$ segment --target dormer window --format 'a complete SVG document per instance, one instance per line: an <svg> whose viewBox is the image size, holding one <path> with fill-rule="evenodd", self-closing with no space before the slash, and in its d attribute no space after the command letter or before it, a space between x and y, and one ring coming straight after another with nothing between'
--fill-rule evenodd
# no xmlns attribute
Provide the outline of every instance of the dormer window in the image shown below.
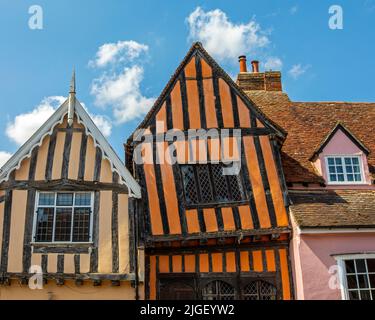
<svg viewBox="0 0 375 320"><path fill-rule="evenodd" d="M322 176L328 185L371 185L371 180L367 159L370 150L351 132L341 124L339 122L314 152L310 159L316 169Z"/></svg>
<svg viewBox="0 0 375 320"><path fill-rule="evenodd" d="M332 184L343 184L350 183L348 184L359 183L363 183L363 176L361 168L362 167L361 160L360 156L327 156L326 159L328 182Z"/></svg>

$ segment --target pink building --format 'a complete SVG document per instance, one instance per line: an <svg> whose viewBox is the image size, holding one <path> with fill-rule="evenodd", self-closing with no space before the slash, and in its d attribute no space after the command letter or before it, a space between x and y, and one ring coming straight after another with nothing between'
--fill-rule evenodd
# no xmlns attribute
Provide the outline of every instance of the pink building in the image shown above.
<svg viewBox="0 0 375 320"><path fill-rule="evenodd" d="M293 271L295 299L358 299L375 300L375 138L375 103L321 102L317 103L295 102L291 101L286 93L282 91L280 72L258 72L254 68L252 72L240 73L237 82L255 104L270 118L287 131L288 135L281 151L283 169L289 195L289 210L293 228L290 248Z"/></svg>

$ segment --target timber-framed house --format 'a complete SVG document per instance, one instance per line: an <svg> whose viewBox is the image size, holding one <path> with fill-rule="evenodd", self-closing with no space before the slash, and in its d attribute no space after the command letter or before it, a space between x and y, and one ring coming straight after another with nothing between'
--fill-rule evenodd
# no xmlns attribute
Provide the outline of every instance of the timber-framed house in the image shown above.
<svg viewBox="0 0 375 320"><path fill-rule="evenodd" d="M47 121L13 156L1 169L0 178L0 299L136 299L134 266L131 264L129 242L128 206L131 200L140 196L140 189L138 185L76 97L75 80L73 76L68 99L61 105ZM32 279L33 285L29 287L31 276L37 276ZM38 277L42 277L42 283L38 283Z"/></svg>
<svg viewBox="0 0 375 320"><path fill-rule="evenodd" d="M208 300L231 299L265 300L270 299L293 299L289 255L290 226L287 210L287 191L283 176L280 157L280 149L286 137L286 132L264 115L250 99L208 54L200 43L195 43L189 51L154 105L134 134L128 140L125 147L127 168L134 174L141 187L142 197L130 215L135 218L136 241L140 252L136 263L145 266L145 299L204 299ZM188 133L192 129L215 130L216 135L191 138ZM229 163L240 165L229 174L223 174ZM182 132L183 139L168 139L174 131ZM221 133L225 130L230 134L223 139Z"/></svg>

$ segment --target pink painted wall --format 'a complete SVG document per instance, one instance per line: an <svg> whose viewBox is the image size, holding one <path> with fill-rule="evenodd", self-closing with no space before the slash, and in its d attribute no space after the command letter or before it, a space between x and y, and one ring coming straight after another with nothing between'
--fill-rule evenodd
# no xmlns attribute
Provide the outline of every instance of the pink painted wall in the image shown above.
<svg viewBox="0 0 375 320"><path fill-rule="evenodd" d="M326 168L325 157L329 155L356 155L361 157L363 165L362 171L363 171L365 179L365 183L362 185L350 185L350 189L368 189L371 184L371 177L369 172L367 158L365 154L339 129L322 151L317 160L313 164L315 168L323 177L328 182ZM329 184L326 188L332 188L332 186L336 189L348 189L348 185L333 185ZM375 188L373 185L371 188Z"/></svg>
<svg viewBox="0 0 375 320"><path fill-rule="evenodd" d="M331 254L350 254L368 252L375 252L375 232L373 233L353 233L319 234L299 235L295 233L291 245L291 249L294 281L296 290L295 295L297 299L314 300L341 300L341 291L338 289L329 289L329 280L332 275L328 272L330 267L338 264Z"/></svg>

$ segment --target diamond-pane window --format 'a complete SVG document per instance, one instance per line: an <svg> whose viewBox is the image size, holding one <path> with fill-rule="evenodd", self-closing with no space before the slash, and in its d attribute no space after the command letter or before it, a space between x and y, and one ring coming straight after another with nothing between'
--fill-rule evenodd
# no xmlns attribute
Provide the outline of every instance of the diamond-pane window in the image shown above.
<svg viewBox="0 0 375 320"><path fill-rule="evenodd" d="M276 287L269 283L265 281L259 280L260 281L255 281L248 284L244 287L243 292L243 296L244 300L276 300L276 296L277 290L276 292Z"/></svg>
<svg viewBox="0 0 375 320"><path fill-rule="evenodd" d="M203 288L202 296L203 300L234 300L235 298L235 288L231 285L226 282L220 280L216 280L209 283Z"/></svg>
<svg viewBox="0 0 375 320"><path fill-rule="evenodd" d="M228 174L229 170L225 171L226 166L222 163L216 164L206 164L182 165L180 166L182 174L186 203L189 205L214 204L237 202L240 202L246 200L246 198L242 182L241 172L237 172L233 174Z"/></svg>
<svg viewBox="0 0 375 320"><path fill-rule="evenodd" d="M183 179L185 194L186 202L190 204L194 204L198 203L198 197L196 184L194 174L194 168L191 166L182 166L181 169L184 179Z"/></svg>
<svg viewBox="0 0 375 320"><path fill-rule="evenodd" d="M201 196L202 202L209 203L213 201L213 198L210 178L208 170L207 170L206 166L197 166L198 177L199 179L201 192Z"/></svg>
<svg viewBox="0 0 375 320"><path fill-rule="evenodd" d="M214 164L212 165L211 165L213 180L214 180L214 184L216 191L216 197L218 201L218 202L222 202L229 201L229 190L227 182L226 176L223 175L223 166L219 164Z"/></svg>

